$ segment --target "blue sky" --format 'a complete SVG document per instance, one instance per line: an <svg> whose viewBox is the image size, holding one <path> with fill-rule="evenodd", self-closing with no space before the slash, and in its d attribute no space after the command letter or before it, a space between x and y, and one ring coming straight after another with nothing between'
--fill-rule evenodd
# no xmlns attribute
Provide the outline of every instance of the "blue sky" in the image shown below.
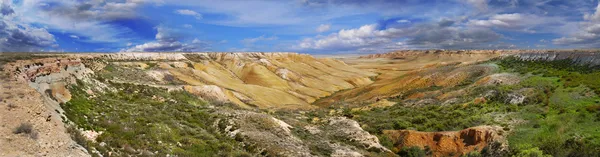
<svg viewBox="0 0 600 157"><path fill-rule="evenodd" d="M397 0L226 0L219 1L189 0L0 0L0 52L19 51L102 52L186 52L261 51L265 52L284 51L318 54L359 53L378 53L401 49L543 49L600 48L600 6L597 0Z"/></svg>

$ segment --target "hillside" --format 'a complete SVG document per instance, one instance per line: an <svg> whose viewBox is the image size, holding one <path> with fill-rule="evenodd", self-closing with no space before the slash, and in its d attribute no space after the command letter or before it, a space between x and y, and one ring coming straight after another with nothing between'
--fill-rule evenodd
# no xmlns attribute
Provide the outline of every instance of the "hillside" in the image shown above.
<svg viewBox="0 0 600 157"><path fill-rule="evenodd" d="M411 50L340 59L319 58L297 53L158 53L8 54L0 56L0 64L3 68L0 101L6 109L0 111L1 128L0 156L214 156L501 156L551 155L556 156L588 156L599 153L599 119L600 85L596 79L600 75L598 53L590 50L515 50L421 51Z"/></svg>

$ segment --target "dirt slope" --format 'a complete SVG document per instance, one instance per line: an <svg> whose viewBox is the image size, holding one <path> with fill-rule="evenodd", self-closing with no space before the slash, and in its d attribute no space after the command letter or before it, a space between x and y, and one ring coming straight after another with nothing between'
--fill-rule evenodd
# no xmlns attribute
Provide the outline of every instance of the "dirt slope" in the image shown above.
<svg viewBox="0 0 600 157"><path fill-rule="evenodd" d="M15 64L7 65L5 67L28 65L39 65L31 71L23 70L19 78L5 72L1 72L0 87L2 93L0 93L0 121L1 125L0 130L0 156L89 156L86 150L73 141L68 134L60 116L57 112L63 112L54 105L59 105L51 97L54 98L59 101L64 101L69 99L69 95L62 83L52 84L45 84L41 87L31 81L32 78L35 81L36 76L46 75L47 76L54 71L60 71L60 67L55 64L46 66L39 66L46 62L50 62L54 63L54 60L49 60L39 59L19 62ZM23 127L26 129L21 133L16 134L15 129L22 125L30 125L30 127ZM55 89L46 93L35 90L43 90L48 89ZM32 85L38 88L31 88L30 85ZM53 95L50 97L44 94Z"/></svg>

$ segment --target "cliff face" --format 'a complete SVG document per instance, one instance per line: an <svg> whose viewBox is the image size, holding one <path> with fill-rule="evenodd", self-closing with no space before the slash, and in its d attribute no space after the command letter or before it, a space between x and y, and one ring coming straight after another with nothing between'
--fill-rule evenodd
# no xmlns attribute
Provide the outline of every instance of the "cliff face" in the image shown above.
<svg viewBox="0 0 600 157"><path fill-rule="evenodd" d="M564 50L566 51L555 51L533 52L528 52L516 54L515 56L524 60L542 60L549 61L569 59L574 61L576 64L595 66L600 65L600 52L594 51L570 51Z"/></svg>
<svg viewBox="0 0 600 157"><path fill-rule="evenodd" d="M438 132L421 132L409 130L384 130L384 134L390 138L395 144L396 152L405 147L419 147L423 149L428 146L433 152L432 156L460 156L475 150L480 151L491 143L503 140L501 127L493 126L480 126L465 129L460 131Z"/></svg>
<svg viewBox="0 0 600 157"><path fill-rule="evenodd" d="M570 59L574 61L579 64L592 65L600 65L600 51L596 50L401 50L387 53L366 55L359 58L368 59L384 58L389 59L409 59L410 57L419 56L435 55L438 56L458 56L462 55L473 56L483 55L506 56L515 56L525 60L543 60L550 61L557 60Z"/></svg>
<svg viewBox="0 0 600 157"><path fill-rule="evenodd" d="M3 65L2 75L8 75L6 79L0 79L0 84L3 92L0 96L10 109L0 110L0 122L6 127L1 127L0 132L0 136L7 138L0 141L0 156L89 156L86 150L71 139L63 122L62 114L64 111L60 108L59 103L65 102L71 99L71 94L65 87L69 84L75 82L75 78L81 78L87 73L91 72L84 67L80 60L76 58L52 57L41 59L21 60ZM30 137L19 134L14 134L12 129L24 124L28 124L31 126Z"/></svg>

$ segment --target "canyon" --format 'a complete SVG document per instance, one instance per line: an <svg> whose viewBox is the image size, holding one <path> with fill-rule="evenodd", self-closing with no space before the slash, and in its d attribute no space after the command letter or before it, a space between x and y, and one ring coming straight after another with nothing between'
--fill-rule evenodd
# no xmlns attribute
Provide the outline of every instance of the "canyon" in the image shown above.
<svg viewBox="0 0 600 157"><path fill-rule="evenodd" d="M310 55L290 52L260 52L170 53L105 53L21 54L0 56L2 60L2 104L7 107L0 112L3 125L0 130L4 139L0 140L0 156L82 156L139 155L158 156L174 154L183 156L198 145L199 137L179 135L187 138L166 140L148 139L149 145L106 140L119 138L110 130L114 122L123 119L123 124L138 126L141 122L167 133L176 126L187 125L178 132L189 132L190 128L197 128L210 139L228 139L236 142L227 148L252 155L281 156L394 156L407 147L428 148L431 156L460 156L485 149L497 152L506 152L508 148L507 136L525 121L519 118L506 118L515 114L486 112L486 122L474 122L475 126L447 126L455 129L449 130L443 127L432 130L427 123L412 118L405 128L402 121L378 129L379 124L373 122L377 112L411 109L451 107L458 110L494 102L516 105L537 101L536 96L544 93L525 85L530 77L509 71L500 62L512 58L521 61L556 61L568 59L574 64L592 67L600 64L600 53L590 50L405 50L357 57L317 58ZM173 119L178 124L142 120L145 110L120 111L110 118L106 111L122 107L126 110L132 104L143 105L148 104L189 105L210 116L210 124L195 125L197 120ZM12 129L26 123L32 125L36 137L13 133ZM94 109L78 108L78 103L92 105ZM136 118L133 123L122 115L129 115ZM511 91L496 88L510 85ZM124 126L119 130L130 131L132 127ZM160 105L151 109L164 110ZM165 94L146 92L161 91Z"/></svg>

